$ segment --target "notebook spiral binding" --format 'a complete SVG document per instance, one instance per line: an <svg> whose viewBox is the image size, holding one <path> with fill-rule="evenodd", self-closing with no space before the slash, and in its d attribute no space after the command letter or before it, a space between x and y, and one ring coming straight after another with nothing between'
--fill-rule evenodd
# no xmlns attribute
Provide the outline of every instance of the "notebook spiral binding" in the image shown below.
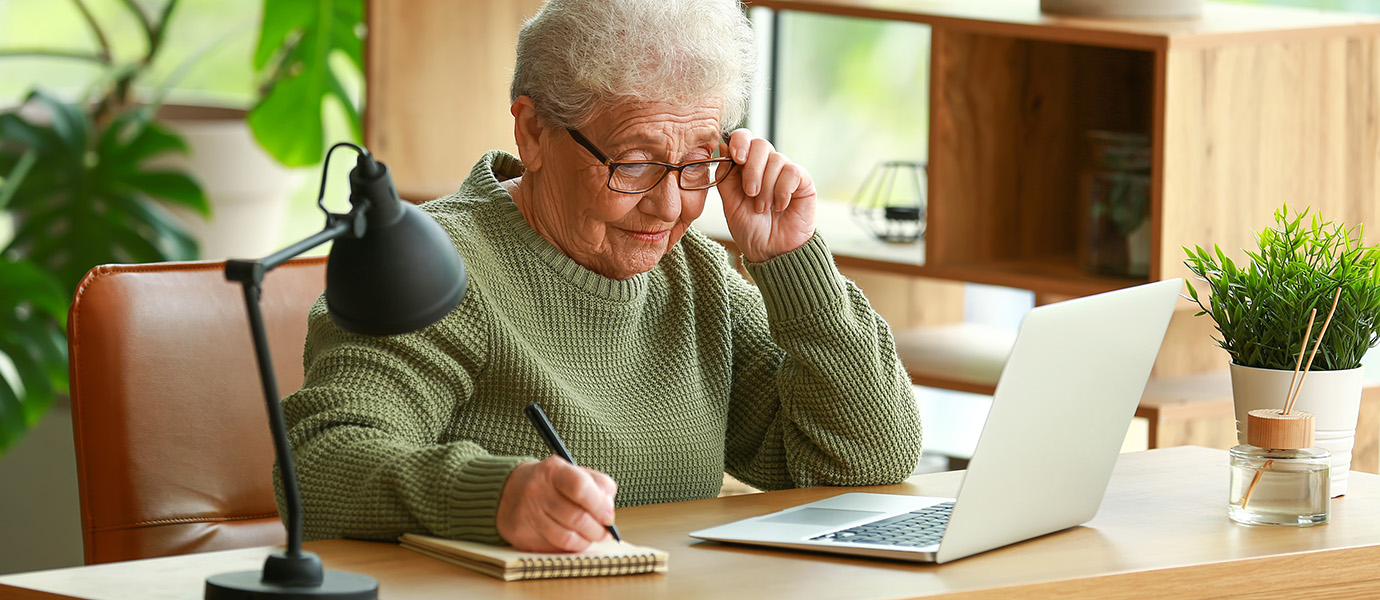
<svg viewBox="0 0 1380 600"><path fill-rule="evenodd" d="M649 572L656 566L657 557L651 553L621 557L553 556L520 560L517 571L521 573L523 578L541 578L622 575Z"/></svg>

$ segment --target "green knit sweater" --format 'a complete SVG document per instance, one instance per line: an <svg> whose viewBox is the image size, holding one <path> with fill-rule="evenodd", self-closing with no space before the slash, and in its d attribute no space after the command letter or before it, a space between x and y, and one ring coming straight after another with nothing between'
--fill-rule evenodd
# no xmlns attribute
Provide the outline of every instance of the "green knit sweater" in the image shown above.
<svg viewBox="0 0 1380 600"><path fill-rule="evenodd" d="M692 228L655 269L625 280L611 280L579 266L532 229L499 182L522 174L522 163L508 153L490 152L478 163L457 193L423 205L451 235L469 271L469 288L463 302L443 320L417 333L379 339L353 335L334 326L320 300L311 310L303 388L283 402L299 474L308 538L348 537L390 540L407 531L497 543L496 510L504 482L515 465L550 454L521 409L538 400L580 464L607 473L618 483L618 506L713 497L725 471L760 489L900 482L912 472L920 454L921 428L911 385L897 358L891 333L857 288L840 275L819 236L793 252L747 268L759 287L752 286L733 270L724 248Z"/></svg>

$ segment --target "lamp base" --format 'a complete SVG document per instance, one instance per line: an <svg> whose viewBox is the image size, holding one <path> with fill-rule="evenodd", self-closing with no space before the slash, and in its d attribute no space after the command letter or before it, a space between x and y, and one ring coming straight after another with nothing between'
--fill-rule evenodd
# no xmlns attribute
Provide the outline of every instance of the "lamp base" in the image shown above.
<svg viewBox="0 0 1380 600"><path fill-rule="evenodd" d="M262 582L263 571L255 570L219 574L207 578L204 599L209 600L242 600L271 598L285 600L311 599L376 600L378 596L378 582L374 578L344 571L325 571L322 583L318 586L286 586Z"/></svg>

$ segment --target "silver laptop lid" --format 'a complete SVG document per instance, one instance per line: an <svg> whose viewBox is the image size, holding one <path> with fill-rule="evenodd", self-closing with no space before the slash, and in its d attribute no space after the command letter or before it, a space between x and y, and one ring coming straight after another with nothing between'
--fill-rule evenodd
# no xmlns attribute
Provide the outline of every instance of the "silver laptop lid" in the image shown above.
<svg viewBox="0 0 1380 600"><path fill-rule="evenodd" d="M1098 510L1123 439L1142 395L1182 286L1182 279L1173 279L1039 307L1026 315L997 386L992 405L951 516L935 562L945 562L1090 521Z"/></svg>

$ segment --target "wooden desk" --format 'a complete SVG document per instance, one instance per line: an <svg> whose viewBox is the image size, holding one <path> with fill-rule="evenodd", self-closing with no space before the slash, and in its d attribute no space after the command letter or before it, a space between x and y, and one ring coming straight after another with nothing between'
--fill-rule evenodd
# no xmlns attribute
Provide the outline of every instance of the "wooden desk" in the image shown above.
<svg viewBox="0 0 1380 600"><path fill-rule="evenodd" d="M934 597L966 599L1043 597L1115 599L1153 595L1157 598L1284 598L1303 593L1308 597L1371 598L1380 593L1380 476L1352 472L1348 496L1334 501L1332 524L1308 529L1251 527L1232 524L1226 517L1227 460L1221 450L1183 447L1122 455L1099 515L1086 525L940 566L914 564L721 545L692 540L687 531L776 510L845 491L838 488L814 488L620 509L618 526L631 541L664 549L672 553L668 574L505 583L384 543L335 540L307 544L332 568L365 573L380 579L383 599L524 598L598 599L607 598L891 598ZM258 569L269 549L259 548L0 576L0 599L199 599L205 576L226 571ZM907 494L950 495L956 492L962 472L918 476L904 484L870 489Z"/></svg>

